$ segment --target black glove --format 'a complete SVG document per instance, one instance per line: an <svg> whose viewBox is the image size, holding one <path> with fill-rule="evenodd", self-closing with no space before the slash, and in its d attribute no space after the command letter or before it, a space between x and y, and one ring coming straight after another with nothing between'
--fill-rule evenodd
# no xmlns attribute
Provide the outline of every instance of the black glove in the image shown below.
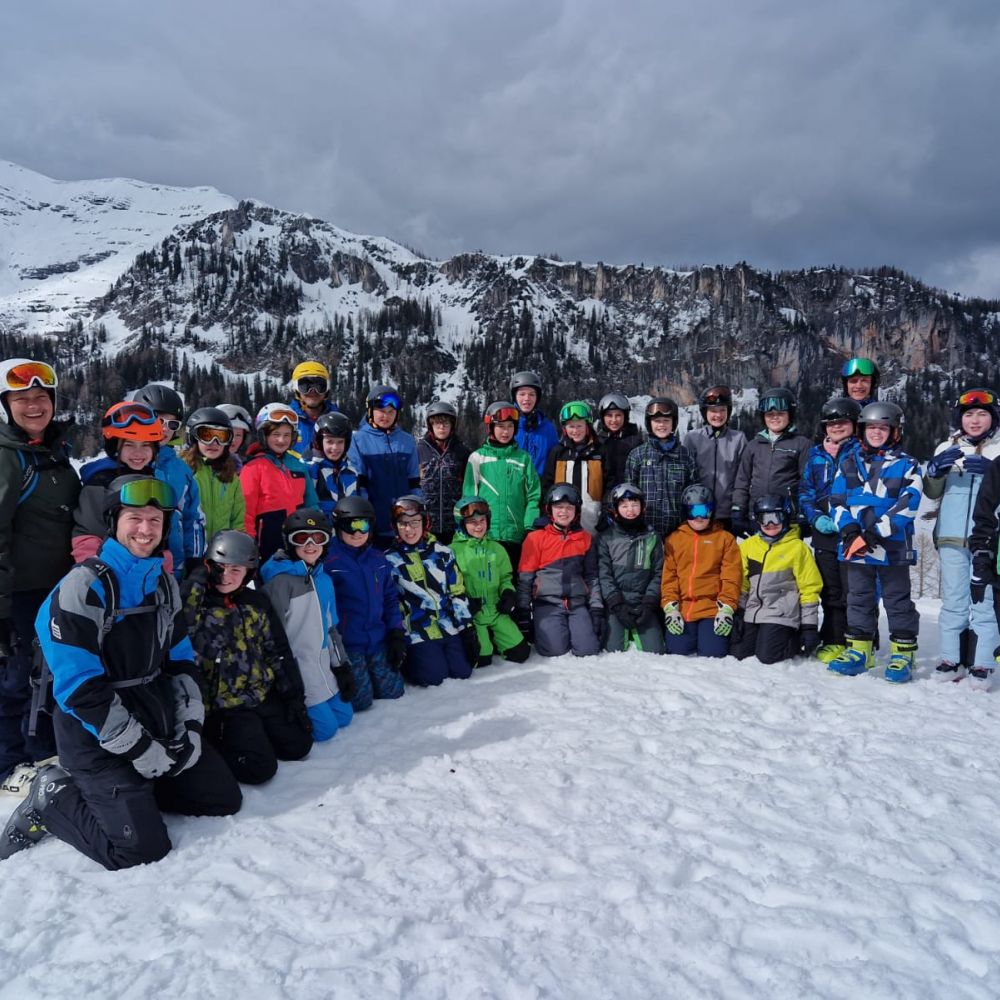
<svg viewBox="0 0 1000 1000"><path fill-rule="evenodd" d="M800 638L802 649L805 655L810 656L814 653L819 646L819 637L818 628L811 626L803 626L800 630Z"/></svg>
<svg viewBox="0 0 1000 1000"><path fill-rule="evenodd" d="M474 667L478 664L480 653L480 644L477 632L474 626L469 626L459 633L464 653L469 664Z"/></svg>
<svg viewBox="0 0 1000 1000"><path fill-rule="evenodd" d="M972 566L972 574L970 582L970 595L972 603L977 604L984 602L986 586L996 586L997 578L994 557L993 553L987 550L980 550L973 553Z"/></svg>
<svg viewBox="0 0 1000 1000"><path fill-rule="evenodd" d="M850 523L843 528L840 533L843 549L844 559L848 560L863 556L871 550L867 541L863 536L860 526L855 523Z"/></svg>
<svg viewBox="0 0 1000 1000"><path fill-rule="evenodd" d="M617 595L606 602L607 611L627 630L635 627L636 617L632 608L626 604L621 595Z"/></svg>
<svg viewBox="0 0 1000 1000"><path fill-rule="evenodd" d="M532 613L530 607L526 608L517 607L514 611L512 617L527 642L532 643L534 639Z"/></svg>
<svg viewBox="0 0 1000 1000"><path fill-rule="evenodd" d="M407 649L407 643L405 633L400 629L393 629L388 632L386 639L386 658L391 668L398 673L406 659Z"/></svg>
<svg viewBox="0 0 1000 1000"><path fill-rule="evenodd" d="M738 538L743 538L748 537L751 533L751 525L745 513L739 508L734 507L731 511L731 519L732 533Z"/></svg>
<svg viewBox="0 0 1000 1000"><path fill-rule="evenodd" d="M0 619L0 657L5 658L11 656L13 652L12 647L13 638L12 631L12 624L10 619Z"/></svg>
<svg viewBox="0 0 1000 1000"><path fill-rule="evenodd" d="M332 668L332 672L337 683L341 699L346 703L352 702L357 693L357 688L352 667L348 663Z"/></svg>
<svg viewBox="0 0 1000 1000"><path fill-rule="evenodd" d="M516 593L513 589L508 589L501 594L496 606L499 614L507 615L511 615L515 608L516 600Z"/></svg>
<svg viewBox="0 0 1000 1000"><path fill-rule="evenodd" d="M607 617L604 607L599 608L590 608L590 618L596 637L603 641Z"/></svg>
<svg viewBox="0 0 1000 1000"><path fill-rule="evenodd" d="M312 722L309 716L304 700L301 695L297 697L288 697L284 702L284 717L289 724L298 726L301 730L307 733L312 733Z"/></svg>
<svg viewBox="0 0 1000 1000"><path fill-rule="evenodd" d="M482 608L483 604L482 598L473 597L467 594L466 599L471 616L475 617Z"/></svg>
<svg viewBox="0 0 1000 1000"><path fill-rule="evenodd" d="M201 748L200 743L200 735L189 733L183 737L174 740L167 744L167 753L175 760L167 773L167 777L175 777L194 764L200 755Z"/></svg>
<svg viewBox="0 0 1000 1000"><path fill-rule="evenodd" d="M744 613L743 609L736 609L734 616L732 630L730 634L730 641L731 645L736 643L742 640L744 632Z"/></svg>
<svg viewBox="0 0 1000 1000"><path fill-rule="evenodd" d="M641 605L636 617L635 627L643 628L651 625L659 620L660 610L659 598L646 596L642 600Z"/></svg>

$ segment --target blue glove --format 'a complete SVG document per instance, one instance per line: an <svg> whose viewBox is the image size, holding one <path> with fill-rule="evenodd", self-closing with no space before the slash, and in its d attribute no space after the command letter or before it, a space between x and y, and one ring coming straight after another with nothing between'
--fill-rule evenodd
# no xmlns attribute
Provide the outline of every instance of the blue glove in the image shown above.
<svg viewBox="0 0 1000 1000"><path fill-rule="evenodd" d="M965 457L962 463L962 472L973 475L985 476L992 464L992 460L988 459L981 455L973 454Z"/></svg>
<svg viewBox="0 0 1000 1000"><path fill-rule="evenodd" d="M926 475L930 478L939 478L945 475L952 467L958 459L962 457L961 447L953 446L934 456L927 464L925 469Z"/></svg>
<svg viewBox="0 0 1000 1000"><path fill-rule="evenodd" d="M815 520L812 527L819 533L825 535L833 535L838 533L838 529L832 517L825 514L820 514Z"/></svg>

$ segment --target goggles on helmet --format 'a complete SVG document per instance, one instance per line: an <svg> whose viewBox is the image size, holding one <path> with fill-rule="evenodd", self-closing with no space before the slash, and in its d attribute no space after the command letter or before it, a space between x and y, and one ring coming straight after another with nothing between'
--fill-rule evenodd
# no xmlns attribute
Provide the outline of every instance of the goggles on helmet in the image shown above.
<svg viewBox="0 0 1000 1000"><path fill-rule="evenodd" d="M401 400L398 394L394 393L383 393L371 398L370 405L375 409L381 409L392 408L397 410L401 410Z"/></svg>
<svg viewBox="0 0 1000 1000"><path fill-rule="evenodd" d="M612 494L612 501L616 504L622 501L627 500L643 503L644 498L642 494L633 489L626 486L626 488L616 487Z"/></svg>
<svg viewBox="0 0 1000 1000"><path fill-rule="evenodd" d="M647 409L646 414L650 419L667 418L673 419L673 413L667 408L660 404L653 404L653 408Z"/></svg>
<svg viewBox="0 0 1000 1000"><path fill-rule="evenodd" d="M48 389L56 389L58 382L56 375L52 367L45 362L27 361L7 369L5 376L6 388L11 391L20 391L36 386Z"/></svg>
<svg viewBox="0 0 1000 1000"><path fill-rule="evenodd" d="M123 429L133 424L138 424L144 426L154 426L159 419L154 411L144 403L123 403L113 410L108 412L105 417L108 425L113 428Z"/></svg>
<svg viewBox="0 0 1000 1000"><path fill-rule="evenodd" d="M782 525L785 523L785 515L779 511L767 511L760 513L757 517L757 521L761 526Z"/></svg>
<svg viewBox="0 0 1000 1000"><path fill-rule="evenodd" d="M232 440L233 432L231 428L205 424L195 427L193 433L197 441L206 444L210 444L214 442L224 446L229 444Z"/></svg>
<svg viewBox="0 0 1000 1000"><path fill-rule="evenodd" d="M713 510L712 505L701 503L693 504L687 507L685 512L688 519L711 518Z"/></svg>
<svg viewBox="0 0 1000 1000"><path fill-rule="evenodd" d="M589 406L585 403L577 401L566 403L561 409L559 415L559 423L565 423L574 419L580 419L589 422L592 418L592 414Z"/></svg>
<svg viewBox="0 0 1000 1000"><path fill-rule="evenodd" d="M462 520L473 520L485 518L490 515L490 509L488 504L483 502L472 504L467 504L461 513Z"/></svg>
<svg viewBox="0 0 1000 1000"><path fill-rule="evenodd" d="M987 390L978 389L968 391L963 393L959 396L958 403L959 407L969 407L980 406L987 407L995 404L997 400L995 394Z"/></svg>
<svg viewBox="0 0 1000 1000"><path fill-rule="evenodd" d="M520 416L520 411L515 407L502 407L489 416L489 422L494 423L509 421L509 422L518 423Z"/></svg>
<svg viewBox="0 0 1000 1000"><path fill-rule="evenodd" d="M779 396L771 396L761 399L758 408L761 413L774 412L788 412L791 408L788 400Z"/></svg>
<svg viewBox="0 0 1000 1000"><path fill-rule="evenodd" d="M309 376L298 379L296 385L297 389L300 394L315 394L324 395L328 390L328 383L326 379L318 376Z"/></svg>
<svg viewBox="0 0 1000 1000"><path fill-rule="evenodd" d="M175 505L174 491L170 485L162 480L149 478L130 481L122 485L119 491L119 498L123 506L140 508L151 505L157 506L163 510L172 510Z"/></svg>
<svg viewBox="0 0 1000 1000"><path fill-rule="evenodd" d="M286 423L297 428L298 420L298 415L292 410L280 404L271 404L262 411L258 416L258 426L264 422L273 423Z"/></svg>
<svg viewBox="0 0 1000 1000"><path fill-rule="evenodd" d="M318 546L324 546L329 542L330 536L326 531L313 529L303 529L292 532L288 537L289 543L294 547L304 546L311 542Z"/></svg>
<svg viewBox="0 0 1000 1000"><path fill-rule="evenodd" d="M877 367L874 361L864 358L851 358L843 364L841 371L841 376L845 378L856 376L874 377L876 373Z"/></svg>
<svg viewBox="0 0 1000 1000"><path fill-rule="evenodd" d="M348 534L356 534L369 532L371 529L371 523L369 519L365 518L343 518L336 521L337 530L341 531Z"/></svg>

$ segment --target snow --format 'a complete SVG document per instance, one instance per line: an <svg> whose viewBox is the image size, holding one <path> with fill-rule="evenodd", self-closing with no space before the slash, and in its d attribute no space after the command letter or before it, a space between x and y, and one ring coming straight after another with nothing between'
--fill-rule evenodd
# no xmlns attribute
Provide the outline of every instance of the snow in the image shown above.
<svg viewBox="0 0 1000 1000"><path fill-rule="evenodd" d="M930 681L936 650L936 605L926 601L920 669L912 685L891 686L876 675L836 679L813 660L774 665L622 654L496 665L434 690L409 690L400 702L379 704L304 762L284 765L270 787L247 789L243 813L230 819L171 819L174 852L157 865L111 874L51 839L3 864L0 909L7 916L0 942L0 997L167 996L489 998L597 997L984 998L1000 996L1000 886L994 853L1000 786L994 751L996 695Z"/></svg>

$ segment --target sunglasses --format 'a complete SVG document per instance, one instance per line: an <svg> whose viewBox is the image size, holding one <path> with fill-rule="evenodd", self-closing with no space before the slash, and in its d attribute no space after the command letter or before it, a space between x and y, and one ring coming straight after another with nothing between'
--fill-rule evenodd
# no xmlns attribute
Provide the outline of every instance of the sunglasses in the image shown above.
<svg viewBox="0 0 1000 1000"><path fill-rule="evenodd" d="M288 537L290 544L294 547L300 547L312 543L318 546L324 546L329 542L330 536L326 531L303 529L292 532Z"/></svg>
<svg viewBox="0 0 1000 1000"><path fill-rule="evenodd" d="M27 361L10 368L5 374L6 389L13 391L19 391L36 386L49 389L55 389L59 383L52 367L44 362Z"/></svg>
<svg viewBox="0 0 1000 1000"><path fill-rule="evenodd" d="M574 419L580 419L589 422L592 418L590 407L581 402L571 402L564 405L561 409L559 415L559 419L560 423L565 423Z"/></svg>
<svg viewBox="0 0 1000 1000"><path fill-rule="evenodd" d="M841 371L841 376L845 378L858 375L869 377L874 377L876 370L876 365L873 361L863 358L851 358L843 364Z"/></svg>
<svg viewBox="0 0 1000 1000"><path fill-rule="evenodd" d="M306 377L298 380L296 384L299 392L305 394L325 394L328 390L328 384L327 380L321 377Z"/></svg>
<svg viewBox="0 0 1000 1000"><path fill-rule="evenodd" d="M175 505L174 491L167 482L151 478L131 481L122 485L119 491L119 495L122 505L130 507L143 507L153 505L157 506L164 510L172 510Z"/></svg>
<svg viewBox="0 0 1000 1000"><path fill-rule="evenodd" d="M357 518L353 519L340 519L336 521L336 526L339 531L349 534L356 534L369 532L371 528L371 523L369 519L365 518Z"/></svg>
<svg viewBox="0 0 1000 1000"><path fill-rule="evenodd" d="M168 430L172 432L177 432L181 426L181 422L179 419L171 418L159 418L163 426Z"/></svg>
<svg viewBox="0 0 1000 1000"><path fill-rule="evenodd" d="M785 516L782 512L774 511L766 511L757 516L758 523L762 526L783 525L785 520Z"/></svg>
<svg viewBox="0 0 1000 1000"><path fill-rule="evenodd" d="M512 422L516 424L520 418L520 411L515 407L502 407L491 415L486 418L487 424L494 424L500 422Z"/></svg>
<svg viewBox="0 0 1000 1000"><path fill-rule="evenodd" d="M970 390L960 395L958 401L958 406L990 406L996 404L996 398L994 394L987 390Z"/></svg>
<svg viewBox="0 0 1000 1000"><path fill-rule="evenodd" d="M758 408L760 412L764 413L773 412L788 412L790 408L787 400L781 397L767 397L761 400Z"/></svg>
<svg viewBox="0 0 1000 1000"><path fill-rule="evenodd" d="M195 438L200 442L206 444L217 443L224 446L229 444L232 440L233 436L233 431L228 428L211 425L201 425L195 428L194 433Z"/></svg>
<svg viewBox="0 0 1000 1000"><path fill-rule="evenodd" d="M397 410L401 409L401 400L398 394L392 393L383 393L373 398L371 402L371 406L376 409L381 409L392 408Z"/></svg>
<svg viewBox="0 0 1000 1000"><path fill-rule="evenodd" d="M693 519L710 518L713 512L713 508L707 504L695 504L687 507L686 515L688 519Z"/></svg>
<svg viewBox="0 0 1000 1000"><path fill-rule="evenodd" d="M144 426L152 426L157 422L158 418L154 411L143 403L126 403L121 405L107 416L110 426L114 428L125 428L133 424L138 424Z"/></svg>

